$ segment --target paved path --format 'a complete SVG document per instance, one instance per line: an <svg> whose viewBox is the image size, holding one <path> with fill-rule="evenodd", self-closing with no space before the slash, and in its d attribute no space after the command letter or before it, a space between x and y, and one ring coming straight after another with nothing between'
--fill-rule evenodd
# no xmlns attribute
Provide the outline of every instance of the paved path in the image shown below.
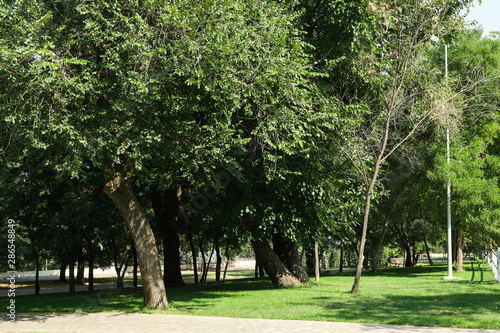
<svg viewBox="0 0 500 333"><path fill-rule="evenodd" d="M365 324L326 322L308 321L278 320L226 318L187 316L179 315L110 313L74 314L54 314L18 314L14 325L8 323L3 313L4 320L0 324L0 332L71 332L84 333L103 332L107 333L118 332L122 333L147 332L190 333L276 333L281 332L290 333L301 332L312 333L327 332L342 333L346 332L401 333L490 333L500 333L500 331L490 330L478 330L443 328L417 327L389 325Z"/></svg>

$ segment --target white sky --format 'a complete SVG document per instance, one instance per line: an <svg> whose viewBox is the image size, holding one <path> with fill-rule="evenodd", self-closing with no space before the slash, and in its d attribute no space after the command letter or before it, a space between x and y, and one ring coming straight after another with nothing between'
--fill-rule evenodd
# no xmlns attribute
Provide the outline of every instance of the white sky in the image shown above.
<svg viewBox="0 0 500 333"><path fill-rule="evenodd" d="M475 20L483 27L484 31L484 35L488 35L489 32L494 31L500 31L500 0L482 0L480 5L478 5L478 0L474 0L474 7L470 9L467 19L469 21Z"/></svg>

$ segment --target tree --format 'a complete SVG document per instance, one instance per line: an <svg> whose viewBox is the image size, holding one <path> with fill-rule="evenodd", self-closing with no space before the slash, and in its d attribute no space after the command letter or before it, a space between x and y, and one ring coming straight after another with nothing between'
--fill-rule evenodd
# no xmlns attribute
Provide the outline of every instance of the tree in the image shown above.
<svg viewBox="0 0 500 333"><path fill-rule="evenodd" d="M462 269L462 255L466 236L475 239L477 244L496 239L498 235L498 226L496 222L498 213L498 169L496 160L498 156L498 107L499 97L498 84L500 57L498 38L483 38L481 29L472 29L463 32L454 39L449 51L450 89L455 91L480 77L486 77L467 97L467 103L452 104L447 106L451 111L446 123L451 132L451 164L447 165L443 144L434 146L434 169L429 172L430 178L436 181L445 182L449 180L452 186L452 218L455 230L456 266L458 270Z"/></svg>
<svg viewBox="0 0 500 333"><path fill-rule="evenodd" d="M122 215L132 236L141 268L145 306L155 308L167 307L167 302L155 238L145 212L135 193L134 184L146 180L150 170L160 170L166 155L184 161L180 173L188 177L203 164L207 165L225 155L231 146L258 153L261 148L290 150L280 142L290 142L290 147L298 146L303 135L294 127L299 117L307 116L314 103L308 78L313 72L304 51L305 45L291 22L295 16L272 3L220 0L207 5L194 1L117 1L67 2L47 1L39 4L28 1L3 1L0 7L1 75L0 97L2 129L22 145L22 150L9 150L7 164L15 163L16 156L34 147L45 150L45 164L76 177L80 174L86 159L102 171L107 180L103 190L115 203ZM162 176L178 171L162 169ZM286 135L287 141L280 141L276 135ZM259 158L248 156L250 161L258 162Z"/></svg>
<svg viewBox="0 0 500 333"><path fill-rule="evenodd" d="M350 118L339 131L337 138L338 146L352 162L365 184L365 204L356 275L351 292L356 293L359 287L364 258L365 245L373 191L381 171L388 158L403 147L405 143L421 131L436 113L435 100L441 98L439 75L429 67L429 62L425 61L427 54L435 45L434 39L447 36L458 27L459 11L469 2L443 1L439 0L424 2L409 0L398 4L394 2L390 5L371 3L370 6L374 16L379 18L378 29L373 29L370 38L372 48L366 48L353 63L356 75L366 88L358 92L352 100L360 111L358 122Z"/></svg>

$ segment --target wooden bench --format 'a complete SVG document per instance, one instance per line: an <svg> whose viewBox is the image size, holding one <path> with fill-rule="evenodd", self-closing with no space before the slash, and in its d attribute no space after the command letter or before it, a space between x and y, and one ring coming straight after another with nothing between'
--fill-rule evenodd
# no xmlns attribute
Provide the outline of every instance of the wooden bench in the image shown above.
<svg viewBox="0 0 500 333"><path fill-rule="evenodd" d="M398 266L403 266L403 263L400 258L392 257L390 258L388 258L388 262L389 266L393 266L391 265Z"/></svg>

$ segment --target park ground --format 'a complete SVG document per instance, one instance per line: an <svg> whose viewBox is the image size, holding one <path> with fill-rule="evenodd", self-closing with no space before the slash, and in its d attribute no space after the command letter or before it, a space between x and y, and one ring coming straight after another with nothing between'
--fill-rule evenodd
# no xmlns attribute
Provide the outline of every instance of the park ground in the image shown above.
<svg viewBox="0 0 500 333"><path fill-rule="evenodd" d="M500 330L500 284L496 282L487 265L469 262L463 272L455 272L456 280L448 281L442 279L446 274L446 265L405 268L392 268L380 270L376 273L368 272L363 273L360 291L355 296L349 293L353 280L353 272L323 274L319 282L314 282L309 286L275 289L266 277L256 280L251 278L228 281L224 283L209 283L201 285L189 285L185 288L167 290L170 306L168 310L151 310L142 307L142 290L130 288L119 294L112 290L77 293L73 298L65 294L48 294L36 296L16 296L16 311L20 318L45 318L44 322L59 318L57 314L73 313L83 318L89 314L110 313L111 318L122 316L126 313L138 313L160 315L172 315L210 317L220 317L338 322L368 324L402 325L420 327L444 327ZM0 298L0 303L8 302L8 298Z"/></svg>

